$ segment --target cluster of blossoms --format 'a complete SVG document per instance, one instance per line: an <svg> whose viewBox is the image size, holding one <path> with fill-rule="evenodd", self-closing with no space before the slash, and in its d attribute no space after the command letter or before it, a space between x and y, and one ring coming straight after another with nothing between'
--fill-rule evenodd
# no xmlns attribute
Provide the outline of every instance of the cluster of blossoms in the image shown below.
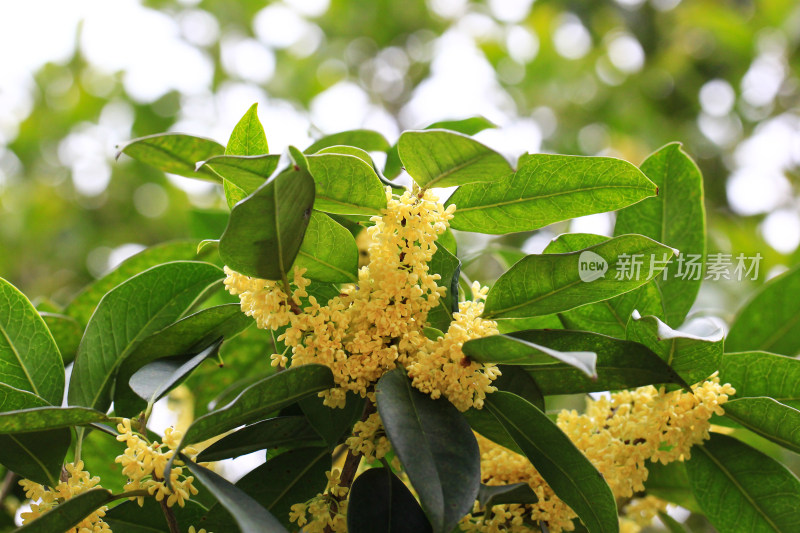
<svg viewBox="0 0 800 533"><path fill-rule="evenodd" d="M326 489L307 502L292 505L289 519L294 522L306 533L322 533L326 531L336 533L347 533L347 509L349 488L342 486L339 469L334 469L325 473L328 480Z"/></svg>
<svg viewBox="0 0 800 533"><path fill-rule="evenodd" d="M47 487L26 479L21 480L20 484L24 489L26 497L32 500L30 511L21 513L23 524L27 524L66 501L93 488L100 488L100 477L92 477L84 469L84 464L81 460L75 463L68 463L65 468L69 477L52 488ZM65 533L92 533L111 532L110 526L103 520L107 507L103 506L96 510L72 528Z"/></svg>
<svg viewBox="0 0 800 533"><path fill-rule="evenodd" d="M125 491L145 490L159 502L166 499L166 504L170 507L177 503L181 507L198 491L193 485L193 476L183 476L183 463L176 458L170 471L170 482L171 488L167 487L164 477L164 472L167 464L174 454L181 441L182 433L171 428L166 428L163 444L156 441L151 443L133 431L130 419L124 419L117 427L119 434L116 439L126 443L126 450L114 460L122 465L122 473L128 477L128 481L124 487ZM191 447L185 447L182 453L194 456L198 451ZM143 506L144 496L131 497Z"/></svg>
<svg viewBox="0 0 800 533"><path fill-rule="evenodd" d="M618 500L628 501L620 527L627 533L635 533L659 512L665 509L666 503L653 497L633 498L645 488L644 483L648 478L647 460L659 461L663 464L689 459L692 446L709 438L709 420L713 414L724 415L722 406L735 391L729 384L721 385L716 374L710 379L695 386L692 393L677 390L670 392L650 386L621 391L589 402L585 413L580 415L575 411L562 411L558 417L557 424L600 472ZM481 470L484 484L501 485L524 482L529 484L539 498L536 504L494 506L490 513L480 514L478 508L462 521L464 531L487 532L503 531L520 532L529 531L529 523L539 521L546 522L553 533L573 530L575 514L555 493L527 459L478 435L481 452Z"/></svg>

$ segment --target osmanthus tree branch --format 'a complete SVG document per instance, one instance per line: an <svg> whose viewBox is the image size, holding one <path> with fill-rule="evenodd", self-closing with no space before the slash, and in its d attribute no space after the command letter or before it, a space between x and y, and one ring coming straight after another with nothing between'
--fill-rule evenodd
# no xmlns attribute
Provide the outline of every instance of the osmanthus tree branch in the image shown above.
<svg viewBox="0 0 800 533"><path fill-rule="evenodd" d="M181 533L181 531L175 515L171 508L167 504L167 499L165 498L159 502L170 532L171 533Z"/></svg>
<svg viewBox="0 0 800 533"><path fill-rule="evenodd" d="M12 489L18 474L10 470L6 472L6 473L0 486L0 509L4 509L5 507L4 501Z"/></svg>

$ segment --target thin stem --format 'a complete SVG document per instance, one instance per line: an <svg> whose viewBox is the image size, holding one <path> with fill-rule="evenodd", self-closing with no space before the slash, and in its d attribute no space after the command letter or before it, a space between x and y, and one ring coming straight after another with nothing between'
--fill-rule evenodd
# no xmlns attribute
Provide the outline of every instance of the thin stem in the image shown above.
<svg viewBox="0 0 800 533"><path fill-rule="evenodd" d="M3 481L1 486L0 484L0 509L4 509L5 505L4 502L6 498L11 491L17 476L15 472L8 470L5 475Z"/></svg>
<svg viewBox="0 0 800 533"><path fill-rule="evenodd" d="M85 434L84 428L76 428L76 437L77 435L74 457L74 463L77 463L81 458L82 446L83 438Z"/></svg>
<svg viewBox="0 0 800 533"><path fill-rule="evenodd" d="M160 502L161 508L166 520L170 533L181 533L180 528L174 513L171 508L167 504L167 500L163 498Z"/></svg>

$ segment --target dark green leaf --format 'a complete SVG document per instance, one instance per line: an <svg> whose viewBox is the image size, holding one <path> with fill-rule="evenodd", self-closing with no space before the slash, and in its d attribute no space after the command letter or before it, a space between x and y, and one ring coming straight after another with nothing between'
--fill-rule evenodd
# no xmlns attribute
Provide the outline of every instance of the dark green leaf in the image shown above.
<svg viewBox="0 0 800 533"><path fill-rule="evenodd" d="M354 238L350 232L327 215L321 212L314 210L311 215L306 233L294 264L295 268L307 268L304 277L314 280L326 282L357 282L357 276L359 252Z"/></svg>
<svg viewBox="0 0 800 533"><path fill-rule="evenodd" d="M469 424L472 429L484 437L518 454L523 455L523 451L517 444L505 428L489 410L485 408L479 409L471 408L463 413Z"/></svg>
<svg viewBox="0 0 800 533"><path fill-rule="evenodd" d="M357 477L350 491L347 518L348 533L425 533L433 530L419 504L403 482L387 468L374 468L364 472Z"/></svg>
<svg viewBox="0 0 800 533"><path fill-rule="evenodd" d="M583 331L555 330L533 330L512 333L508 336L516 337L560 351L567 350L594 351L597 355L596 368L598 380L588 379L581 371L562 363L524 367L533 377L543 394L549 395L583 393L636 387L651 384L676 383L688 389L688 384L654 352L641 344Z"/></svg>
<svg viewBox="0 0 800 533"><path fill-rule="evenodd" d="M71 431L65 428L39 432L0 435L0 463L24 478L53 487L57 485L65 456L71 444Z"/></svg>
<svg viewBox="0 0 800 533"><path fill-rule="evenodd" d="M398 140L398 153L406 170L418 185L424 188L453 186L479 182L495 182L509 175L512 171L511 167L502 155L465 135L446 130L405 131Z"/></svg>
<svg viewBox="0 0 800 533"><path fill-rule="evenodd" d="M529 156L516 173L509 174L497 182L472 184L459 188L448 200L447 205L454 204L458 207L450 224L454 229L494 234L500 234L535 230L556 222L596 213L616 210L657 194L657 188L635 165L613 158L537 154Z"/></svg>
<svg viewBox="0 0 800 533"><path fill-rule="evenodd" d="M481 484L477 499L481 507L489 510L493 505L512 504L530 504L535 503L539 500L535 493L527 483L522 482L506 485L489 485Z"/></svg>
<svg viewBox="0 0 800 533"><path fill-rule="evenodd" d="M578 252L559 254L530 255L520 261L499 278L488 294L484 314L485 318L510 318L543 315L565 311L582 305L605 300L630 291L644 284L659 272L662 266L653 260L659 261L672 255L673 250L646 237L638 235L628 235L615 238ZM639 271L630 268L635 254L640 254L641 266ZM589 265L607 266L601 277L596 277L602 270L587 270ZM579 264L583 266L583 270L579 272Z"/></svg>
<svg viewBox="0 0 800 533"><path fill-rule="evenodd" d="M719 369L720 361L723 351L723 336L722 331L718 331L706 337L701 337L678 331L672 329L656 317L649 316L641 317L635 312L628 328L628 338L643 344L655 352L684 379L691 384L703 380Z"/></svg>
<svg viewBox="0 0 800 533"><path fill-rule="evenodd" d="M667 266L666 273L654 279L661 292L667 325L679 327L693 304L702 281L702 265L705 259L706 249L705 212L702 174L694 162L681 148L680 143L672 143L663 147L648 157L641 165L641 170L658 188L658 196L646 199L639 203L621 210L616 217L615 234L639 233L680 250L682 260L692 259L694 255L700 265L697 275L686 275L685 264L683 270L676 259Z"/></svg>
<svg viewBox="0 0 800 533"><path fill-rule="evenodd" d="M41 316L28 299L14 286L0 277L0 376L4 384L36 394L52 405L60 405L63 395L65 377L62 359L54 339Z"/></svg>
<svg viewBox="0 0 800 533"><path fill-rule="evenodd" d="M800 411L794 408L767 397L742 397L728 401L724 406L725 416L758 434L796 453L800 453Z"/></svg>
<svg viewBox="0 0 800 533"><path fill-rule="evenodd" d="M96 488L75 496L60 504L53 510L42 515L33 521L15 531L22 533L52 533L58 531L68 531L79 523L87 516L100 507L118 499L107 490Z"/></svg>
<svg viewBox="0 0 800 533"><path fill-rule="evenodd" d="M691 460L687 462L686 468L695 498L712 524L722 533L745 531L749 533L774 532L796 532L800 527L800 480L781 464L765 454L731 437L713 433L710 440L703 445L693 447Z"/></svg>
<svg viewBox="0 0 800 533"><path fill-rule="evenodd" d="M461 261L443 246L439 246L429 263L429 274L440 274L441 278L436 284L447 288L447 294L439 300L439 304L429 312L428 321L431 326L442 331L447 331L452 320L452 313L458 310L458 284Z"/></svg>
<svg viewBox="0 0 800 533"><path fill-rule="evenodd" d="M449 533L463 516L472 509L480 483L480 462L478 445L467 421L452 404L443 398L435 400L412 387L407 377L401 369L395 369L383 375L376 385L377 408L393 449L403 465L435 532L440 533Z"/></svg>
<svg viewBox="0 0 800 533"><path fill-rule="evenodd" d="M661 521L665 526L670 533L688 533L688 530L679 522L663 511L659 511L658 516Z"/></svg>
<svg viewBox="0 0 800 533"><path fill-rule="evenodd" d="M316 187L315 209L330 213L372 215L381 214L387 203L384 188L373 168L361 159L351 155L324 153L307 157L310 172L313 177Z"/></svg>
<svg viewBox="0 0 800 533"><path fill-rule="evenodd" d="M72 372L68 396L69 404L92 407L105 412L111 402L110 392L120 364L148 336L175 321L191 307L210 285L218 281L222 276L221 270L213 265L206 263L179 261L153 267L121 284L103 297L89 323L79 348Z"/></svg>
<svg viewBox="0 0 800 533"><path fill-rule="evenodd" d="M441 129L453 131L472 136L486 129L496 128L497 126L483 116L470 117L470 118L455 120L449 120L439 121L429 125L424 129Z"/></svg>
<svg viewBox="0 0 800 533"><path fill-rule="evenodd" d="M512 365L533 365L550 364L557 360L565 363L578 369L591 379L596 379L595 362L598 355L594 352L573 351L565 352L551 349L545 346L533 343L519 336L503 335L492 335L492 336L469 340L463 344L463 353L476 362Z"/></svg>
<svg viewBox="0 0 800 533"><path fill-rule="evenodd" d="M563 325L560 320L558 314L546 315L522 318L502 319L496 320L497 326L500 333L510 333L532 329L564 329Z"/></svg>
<svg viewBox="0 0 800 533"><path fill-rule="evenodd" d="M559 498L569 505L591 532L619 532L616 504L613 494L600 473L572 442L546 415L531 404L513 394L499 391L487 396L486 407L502 424Z"/></svg>
<svg viewBox="0 0 800 533"><path fill-rule="evenodd" d="M163 533L169 530L160 505L154 498L144 498L142 507L135 501L127 501L120 504L107 511L103 519L107 523L114 533ZM199 504L191 500L187 500L184 507L175 506L171 508L174 515L183 532L187 531L189 526L198 524L205 513L205 509Z"/></svg>
<svg viewBox="0 0 800 533"><path fill-rule="evenodd" d="M180 458L185 463L187 468L204 487L211 492L221 505L227 509L240 529L241 533L286 533L287 531L274 516L249 495L214 472L193 462L181 453Z"/></svg>
<svg viewBox="0 0 800 533"><path fill-rule="evenodd" d="M729 382L736 390L736 397L770 397L784 404L800 410L800 360L784 356L762 352L743 352L723 355L720 361L720 379L722 383Z"/></svg>
<svg viewBox="0 0 800 533"><path fill-rule="evenodd" d="M224 262L232 269L246 275L273 280L280 280L285 278L300 248L311 213L315 191L314 181L307 171L290 167L232 209L228 226L220 239L219 253Z"/></svg>
<svg viewBox="0 0 800 533"><path fill-rule="evenodd" d="M52 335L61 354L64 364L68 364L74 360L83 332L83 327L73 318L63 314L44 312L39 312Z"/></svg>
<svg viewBox="0 0 800 533"><path fill-rule="evenodd" d="M183 260L191 260L198 257L197 242L193 240L182 240L164 243L150 247L127 259L112 271L83 289L65 308L63 313L76 319L81 325L85 327L102 297L118 285L132 277L154 266L167 262Z"/></svg>
<svg viewBox="0 0 800 533"><path fill-rule="evenodd" d="M4 412L30 408L47 406L48 404L44 399L30 392L12 387L4 383L0 383L0 413Z"/></svg>
<svg viewBox="0 0 800 533"><path fill-rule="evenodd" d="M248 156L266 154L269 152L267 140L263 127L258 118L257 111L257 103L251 106L242 118L237 124L232 132L225 150L225 155L243 155Z"/></svg>
<svg viewBox="0 0 800 533"><path fill-rule="evenodd" d="M54 429L76 425L86 425L93 422L105 421L107 417L103 412L94 409L82 407L63 407L43 406L0 413L0 434L19 433L26 433Z"/></svg>
<svg viewBox="0 0 800 533"><path fill-rule="evenodd" d="M255 451L273 448L295 448L301 446L306 447L310 446L319 447L323 446L324 442L306 418L301 416L281 416L261 421L238 430L215 442L200 453L197 460L203 462L220 460L244 455Z"/></svg>
<svg viewBox="0 0 800 533"><path fill-rule="evenodd" d="M659 462L647 462L648 477L645 483L645 488L647 493L676 504L698 513L702 512L693 495L686 469L686 462L675 461L666 465Z"/></svg>
<svg viewBox="0 0 800 533"><path fill-rule="evenodd" d="M518 366L504 365L500 364L498 367L502 374L491 383L499 390L513 393L523 398L544 412L545 407L543 394L535 381L528 372Z"/></svg>
<svg viewBox="0 0 800 533"><path fill-rule="evenodd" d="M202 168L196 171L196 162L204 161L213 156L223 154L225 150L223 146L212 140L179 133L167 133L147 136L132 140L118 148L117 158L123 153L143 163L147 164L165 172L192 178L198 178L219 181L218 177L208 169Z"/></svg>
<svg viewBox="0 0 800 533"><path fill-rule="evenodd" d="M324 440L331 450L341 442L344 436L349 436L353 426L360 418L364 410L365 399L348 391L345 407L333 409L324 405L323 399L317 396L310 396L299 401L300 407L311 425Z"/></svg>
<svg viewBox="0 0 800 533"><path fill-rule="evenodd" d="M389 143L380 133L370 130L357 129L337 133L325 136L315 142L303 151L307 154L313 154L325 148L333 146L343 145L356 147L369 152L374 151L382 152L389 149Z"/></svg>
<svg viewBox="0 0 800 533"><path fill-rule="evenodd" d="M800 291L800 264L785 273L768 281L739 311L732 325L726 341L726 350L732 352L755 350L766 351L791 356L797 355L800 351L800 298L796 298Z"/></svg>

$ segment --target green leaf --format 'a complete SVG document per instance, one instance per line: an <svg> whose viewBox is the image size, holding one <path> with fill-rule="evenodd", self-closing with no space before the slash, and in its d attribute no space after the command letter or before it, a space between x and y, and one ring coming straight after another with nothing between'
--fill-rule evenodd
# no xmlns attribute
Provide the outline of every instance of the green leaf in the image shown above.
<svg viewBox="0 0 800 533"><path fill-rule="evenodd" d="M31 392L41 397L50 404L61 405L63 394L65 377L62 359L55 342L43 319L33 305L19 290L0 277L0 375L3 383L15 388Z"/></svg>
<svg viewBox="0 0 800 533"><path fill-rule="evenodd" d="M83 333L83 327L73 318L63 314L46 312L39 312L52 335L61 354L64 365L73 361Z"/></svg>
<svg viewBox="0 0 800 533"><path fill-rule="evenodd" d="M711 439L701 446L694 447L686 468L695 497L711 523L722 533L744 531L750 533L771 532L796 532L800 526L800 480L782 465L767 455L725 435L712 434Z"/></svg>
<svg viewBox="0 0 800 533"><path fill-rule="evenodd" d="M27 433L48 430L77 425L85 425L95 422L101 422L107 420L106 414L98 410L82 407L64 407L43 406L0 413L0 434L19 433Z"/></svg>
<svg viewBox="0 0 800 533"><path fill-rule="evenodd" d="M357 282L357 277L359 252L355 239L349 231L326 214L313 210L311 215L306 233L294 264L295 268L307 268L304 276L313 280L328 282Z"/></svg>
<svg viewBox="0 0 800 533"><path fill-rule="evenodd" d="M451 403L443 398L436 400L412 387L407 377L401 369L395 369L383 375L376 385L377 408L389 439L420 499L421 504L436 533L449 533L464 515L472 509L480 484L480 462L478 445L467 421Z"/></svg>
<svg viewBox="0 0 800 533"><path fill-rule="evenodd" d="M234 128L227 144L225 151L225 155L244 155L249 156L253 155L268 154L269 150L266 136L263 127L258 118L257 111L258 104L254 103L248 110Z"/></svg>
<svg viewBox="0 0 800 533"><path fill-rule="evenodd" d="M663 511L659 511L658 516L661 521L665 526L670 533L688 533L688 530L679 522Z"/></svg>
<svg viewBox="0 0 800 533"><path fill-rule="evenodd" d="M212 157L205 161L200 162L197 166L208 168L225 180L225 184L233 185L246 197L266 182L278 167L280 156L275 154L269 155L231 155L225 154Z"/></svg>
<svg viewBox="0 0 800 533"><path fill-rule="evenodd" d="M309 154L313 154L327 147L345 145L359 148L368 152L373 151L382 152L388 150L390 145L383 135L375 131L359 129L340 132L324 136L305 149L304 153Z"/></svg>
<svg viewBox="0 0 800 533"><path fill-rule="evenodd" d="M205 179L218 182L219 178L208 169L202 168L196 170L196 162L208 160L212 156L223 154L225 150L223 146L212 140L179 133L166 133L142 137L132 140L118 148L117 158L123 153L143 163L147 164L165 172L191 178Z"/></svg>
<svg viewBox="0 0 800 533"><path fill-rule="evenodd" d="M665 273L655 279L662 296L666 318L665 323L677 328L683 321L695 301L703 276L702 267L706 253L706 223L702 174L695 163L681 148L680 143L670 143L648 157L641 165L641 170L658 188L658 196L646 199L639 203L621 210L616 217L615 234L639 233L680 250L682 259L691 259L696 256L701 267L695 276L686 276L678 262L673 260L667 267Z"/></svg>
<svg viewBox="0 0 800 533"><path fill-rule="evenodd" d="M620 209L657 194L657 187L634 165L614 158L535 154L528 157L516 173L510 174L495 182L471 184L460 188L451 196L446 205L456 204L457 209L450 224L453 229L493 234L500 234L535 230L556 222L586 215Z"/></svg>
<svg viewBox="0 0 800 533"><path fill-rule="evenodd" d="M542 393L536 382L528 372L518 366L504 365L500 364L498 367L502 374L491 383L499 390L513 393L521 397L543 411L545 410L544 398Z"/></svg>
<svg viewBox="0 0 800 533"><path fill-rule="evenodd" d="M89 323L83 338L73 367L68 395L70 405L92 407L105 412L111 402L110 394L120 363L148 336L173 322L186 312L210 286L222 277L220 269L208 263L178 261L157 266L135 276L117 287L103 297Z"/></svg>
<svg viewBox="0 0 800 533"><path fill-rule="evenodd" d="M310 396L299 401L299 405L311 425L322 438L331 450L341 442L343 438L350 435L353 426L360 418L364 411L365 399L348 391L345 407L333 409L324 405L323 399L317 396Z"/></svg>
<svg viewBox="0 0 800 533"><path fill-rule="evenodd" d="M39 432L0 435L0 462L12 471L24 478L53 487L57 485L65 456L71 444L71 434L69 429L63 428Z"/></svg>
<svg viewBox="0 0 800 533"><path fill-rule="evenodd" d="M758 434L796 453L800 453L800 410L794 408L767 397L742 397L728 401L724 406L725 416Z"/></svg>
<svg viewBox="0 0 800 533"><path fill-rule="evenodd" d="M373 215L381 214L387 203L384 188L373 168L361 159L355 156L330 153L307 156L310 171L316 186L316 197L313 208L327 213Z"/></svg>
<svg viewBox="0 0 800 533"><path fill-rule="evenodd" d="M196 355L161 358L142 367L131 376L129 383L132 390L151 405L170 391L189 375L194 369L207 359L218 355L223 339L219 340Z"/></svg>
<svg viewBox="0 0 800 533"><path fill-rule="evenodd" d="M619 532L616 503L612 493L602 476L565 434L542 412L532 405L514 394L499 391L487 396L486 408L499 420L559 498L569 505L591 532Z"/></svg>
<svg viewBox="0 0 800 533"><path fill-rule="evenodd" d="M495 320L500 333L510 333L532 329L564 329L563 325L559 318L559 314L546 315L522 318L502 319Z"/></svg>
<svg viewBox="0 0 800 533"><path fill-rule="evenodd" d="M589 332L562 330L533 330L511 333L511 337L518 337L559 351L568 350L591 351L597 354L595 366L598 378L594 381L575 368L563 363L529 366L524 369L531 374L544 395L572 394L631 388L652 384L675 383L688 389L688 384L653 351L641 344Z"/></svg>
<svg viewBox="0 0 800 533"><path fill-rule="evenodd" d="M507 485L489 485L481 484L477 499L482 508L489 510L495 505L510 504L532 504L537 502L538 498L532 488L527 483L521 482Z"/></svg>
<svg viewBox="0 0 800 533"><path fill-rule="evenodd" d="M314 181L307 171L290 167L271 181L262 186L232 209L228 225L220 240L219 252L222 259L230 268L245 275L272 280L284 280L300 248L311 213L315 191Z"/></svg>
<svg viewBox="0 0 800 533"><path fill-rule="evenodd" d="M608 299L635 289L644 284L659 272L662 267L657 261L672 254L673 250L646 237L638 235L624 235L577 252L558 254L530 255L521 260L500 277L488 293L484 314L484 318L515 318L542 315L565 311L583 305ZM588 264L607 265L608 269L601 277L594 277L601 272L585 270ZM642 259L638 273L633 265L635 259ZM584 265L584 271L579 271L579 263Z"/></svg>
<svg viewBox="0 0 800 533"><path fill-rule="evenodd" d="M40 397L28 391L17 389L5 383L0 382L0 413L22 409L46 406L49 404Z"/></svg>
<svg viewBox="0 0 800 533"><path fill-rule="evenodd" d="M349 495L347 518L348 533L423 533L432 531L431 526L417 501L402 481L387 468L372 468L362 473L356 478Z"/></svg>
<svg viewBox="0 0 800 533"><path fill-rule="evenodd" d="M184 443L193 443L202 441L240 426L257 421L270 413L292 404L308 396L333 387L334 383L330 369L321 365L304 365L291 368L263 379L248 387L230 404L196 419L186 432L183 439Z"/></svg>
<svg viewBox="0 0 800 533"><path fill-rule="evenodd" d="M275 517L250 496L239 488L209 469L195 463L183 454L178 454L186 467L207 490L212 493L219 503L229 511L242 533L287 533L287 531Z"/></svg>
<svg viewBox="0 0 800 533"><path fill-rule="evenodd" d="M796 296L800 291L800 264L790 270L768 281L739 311L731 327L726 340L727 351L734 352L756 350L771 352L791 356L800 354L800 300Z"/></svg>
<svg viewBox="0 0 800 533"><path fill-rule="evenodd" d="M425 128L426 130L435 129L440 129L453 131L472 136L484 130L498 127L483 116L476 116L464 119L439 121L429 125Z"/></svg>
<svg viewBox="0 0 800 533"><path fill-rule="evenodd" d="M486 337L473 339L464 343L462 348L465 355L474 361L482 363L490 363L510 365L533 365L550 364L557 360L565 363L576 368L592 379L596 379L595 363L597 358L597 353L589 351L572 351L562 352L531 342L520 336L504 335L493 335Z"/></svg>
<svg viewBox="0 0 800 533"><path fill-rule="evenodd" d="M428 313L428 321L431 326L442 331L447 331L452 321L452 313L458 311L458 285L461 262L456 256L443 246L439 246L428 265L430 274L438 274L442 277L436 284L448 288L445 296L439 300L439 304Z"/></svg>
<svg viewBox="0 0 800 533"><path fill-rule="evenodd" d="M523 452L505 428L491 412L485 408L479 409L471 408L463 413L469 424L472 429L484 437L522 456Z"/></svg>
<svg viewBox="0 0 800 533"><path fill-rule="evenodd" d="M632 291L607 300L579 307L559 314L560 319L566 329L585 330L625 339L627 325L634 310L638 310L642 315L651 315L663 318L661 295L655 283L652 281ZM608 237L590 234L565 234L556 238L545 248L544 253L568 253L583 249L609 240Z"/></svg>
<svg viewBox="0 0 800 533"><path fill-rule="evenodd" d="M283 525L294 530L298 527L289 521L290 505L307 501L324 490L327 482L325 472L331 469L331 456L329 450L324 448L306 448L288 451L273 458L250 472L237 482L236 486L273 514ZM225 531L230 523L230 516L221 506L215 505L210 510L202 525L210 531Z"/></svg>
<svg viewBox="0 0 800 533"><path fill-rule="evenodd" d="M193 356L206 348L221 337L228 341L253 324L252 318L242 314L240 304L225 304L201 310L177 321L145 338L120 364L114 389L114 405L117 416L135 417L147 404L137 396L129 386L130 379L136 371L155 360L164 358Z"/></svg>
<svg viewBox="0 0 800 533"><path fill-rule="evenodd" d="M665 465L659 462L647 462L648 477L645 483L646 492L653 495L686 508L694 512L700 513L702 512L694 497L690 485L685 462L676 461Z"/></svg>
<svg viewBox="0 0 800 533"><path fill-rule="evenodd" d="M455 237L452 231L448 228L442 235L440 235L437 241L437 245L443 247L453 255L457 255L457 242Z"/></svg>
<svg viewBox="0 0 800 533"><path fill-rule="evenodd" d="M299 416L281 416L258 422L238 430L222 438L203 450L197 458L199 462L217 461L229 458L241 456L255 451L274 448L296 448L300 446L306 447L310 446L319 447L323 445L322 439L305 417Z"/></svg>
<svg viewBox="0 0 800 533"><path fill-rule="evenodd" d="M192 260L198 257L197 244L195 240L179 240L152 246L125 260L112 271L83 289L67 306L64 310L64 314L73 317L84 327L89 321L102 297L118 285L132 277L154 266L168 262L183 260Z"/></svg>
<svg viewBox="0 0 800 533"><path fill-rule="evenodd" d="M97 509L119 498L105 489L95 488L75 496L64 502L57 505L55 509L40 516L36 519L15 531L21 533L52 533L58 531L68 531L78 524L86 517Z"/></svg>
<svg viewBox="0 0 800 533"><path fill-rule="evenodd" d="M719 369L720 361L723 351L723 335L721 329L706 337L702 337L674 330L657 318L651 316L641 317L635 312L628 328L628 336L629 340L640 342L655 352L684 379L690 383L696 383L705 379Z"/></svg>
<svg viewBox="0 0 800 533"><path fill-rule="evenodd" d="M723 355L720 361L720 379L722 383L729 382L736 390L736 397L770 397L783 404L800 409L800 360L784 356L762 352L744 352Z"/></svg>
<svg viewBox="0 0 800 533"><path fill-rule="evenodd" d="M496 182L514 171L502 155L465 135L446 130L403 131L398 141L398 152L405 169L418 185L424 188L453 186L479 182Z"/></svg>
<svg viewBox="0 0 800 533"><path fill-rule="evenodd" d="M153 498L144 498L142 507L135 501L127 501L115 506L107 511L103 519L109 526L114 533L163 533L168 531L168 526L159 503ZM182 531L186 531L190 525L198 525L206 510L199 504L191 500L187 500L184 507L175 506L171 508Z"/></svg>

